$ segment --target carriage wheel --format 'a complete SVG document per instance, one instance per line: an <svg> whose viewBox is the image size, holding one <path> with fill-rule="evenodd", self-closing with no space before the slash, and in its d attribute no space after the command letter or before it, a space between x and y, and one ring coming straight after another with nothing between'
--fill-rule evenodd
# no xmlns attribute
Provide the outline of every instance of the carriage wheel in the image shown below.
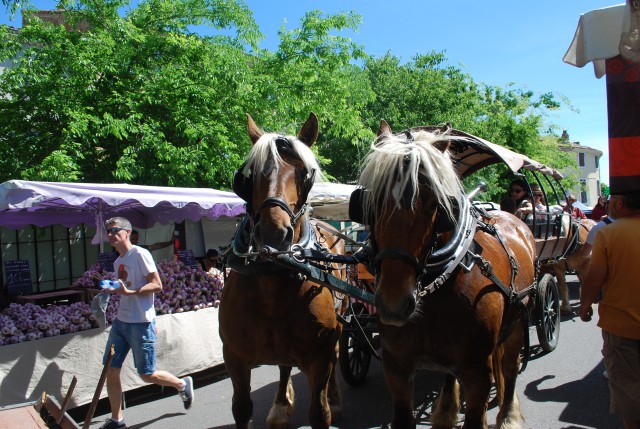
<svg viewBox="0 0 640 429"><path fill-rule="evenodd" d="M359 386L365 379L369 369L372 357L368 345L363 337L363 333L358 331L359 328L357 328L343 330L342 334L339 341L339 359L341 372L346 383L352 386ZM352 317L358 317L370 314L362 304L355 303L353 307ZM365 334L371 342L371 334L365 331Z"/></svg>
<svg viewBox="0 0 640 429"><path fill-rule="evenodd" d="M540 281L538 285L538 290L535 308L536 322L536 327L540 345L545 352L551 352L556 348L558 343L560 330L560 298L556 281L554 277L550 274L545 274Z"/></svg>

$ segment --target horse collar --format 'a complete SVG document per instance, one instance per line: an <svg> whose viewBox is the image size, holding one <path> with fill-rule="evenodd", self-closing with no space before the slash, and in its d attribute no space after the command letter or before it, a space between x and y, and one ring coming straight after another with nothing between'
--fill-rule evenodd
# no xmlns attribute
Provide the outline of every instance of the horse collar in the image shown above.
<svg viewBox="0 0 640 429"><path fill-rule="evenodd" d="M467 272L470 271L474 263L473 259L467 258L470 248L474 247L479 247L474 239L478 220L478 211L470 204L466 198L463 198L458 221L455 231L450 241L443 249L445 252L437 254L435 252L428 257L418 277L418 292L419 296L424 296L433 292L441 286L450 278L454 271L461 267Z"/></svg>

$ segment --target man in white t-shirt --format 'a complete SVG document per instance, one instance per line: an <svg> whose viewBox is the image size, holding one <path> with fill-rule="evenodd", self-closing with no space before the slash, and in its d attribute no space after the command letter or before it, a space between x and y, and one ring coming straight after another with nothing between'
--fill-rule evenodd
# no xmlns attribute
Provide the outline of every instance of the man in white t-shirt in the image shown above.
<svg viewBox="0 0 640 429"><path fill-rule="evenodd" d="M615 219L611 215L609 211L609 204L608 199L605 204L605 209L607 213L607 216L603 218L595 224L589 232L586 239L584 244L581 250L581 257L590 257L592 247L596 236L598 231L604 227L612 223Z"/></svg>
<svg viewBox="0 0 640 429"><path fill-rule="evenodd" d="M122 388L120 376L122 365L129 351L133 352L135 367L143 381L176 388L182 398L185 409L190 409L194 398L193 382L191 376L180 379L170 373L156 369L156 342L154 294L162 290L162 284L154 261L149 251L131 243L130 238L132 227L129 221L122 217L114 217L105 222L109 243L115 248L119 255L114 264L119 285L115 288L109 289L110 293L121 295L117 315L113 322L107 343L103 360L105 364L112 345L115 351L107 375L107 389L112 415L99 429L119 429L126 428L122 411Z"/></svg>

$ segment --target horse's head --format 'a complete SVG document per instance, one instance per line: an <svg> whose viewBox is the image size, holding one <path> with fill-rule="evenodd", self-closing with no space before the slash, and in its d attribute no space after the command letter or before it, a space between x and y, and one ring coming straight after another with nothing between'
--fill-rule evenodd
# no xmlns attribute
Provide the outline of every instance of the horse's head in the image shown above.
<svg viewBox="0 0 640 429"><path fill-rule="evenodd" d="M443 230L439 225L452 225L454 207L460 207L461 186L447 150L452 138L445 130L431 132L410 130L395 136L386 122L382 121L378 136L365 160L365 165L360 176L359 185L364 188L361 204L363 219L371 228L377 274L376 302L378 314L382 323L401 326L408 321L416 306L417 283L427 257L434 247L434 235Z"/></svg>
<svg viewBox="0 0 640 429"><path fill-rule="evenodd" d="M233 187L235 192L247 202L247 210L253 221L253 239L258 248L268 246L277 250L288 250L297 240L301 232L301 221L305 216L308 196L316 176L320 175L319 166L313 153L310 149L318 136L318 120L312 112L297 136L286 136L270 133L263 133L256 125L252 118L248 115L248 133L253 145L247 160L235 174Z"/></svg>

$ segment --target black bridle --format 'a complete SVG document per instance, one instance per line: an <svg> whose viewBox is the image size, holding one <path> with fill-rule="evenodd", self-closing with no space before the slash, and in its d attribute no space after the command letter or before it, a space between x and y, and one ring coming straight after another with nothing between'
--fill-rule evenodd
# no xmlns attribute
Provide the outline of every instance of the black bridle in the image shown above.
<svg viewBox="0 0 640 429"><path fill-rule="evenodd" d="M302 204L300 209L295 214L290 207L290 205L281 198L277 197L266 197L252 215L254 223L258 221L260 216L260 212L264 209L271 206L276 206L280 208L286 212L290 219L291 225L294 226L296 225L301 216L305 214L307 210L307 206L306 202ZM300 196L306 201L307 195ZM298 200L297 205L300 200Z"/></svg>
<svg viewBox="0 0 640 429"><path fill-rule="evenodd" d="M461 263L473 241L477 220L476 214L464 195L462 195L454 232L448 243L441 248L435 250L435 238L439 233L444 231L434 230L431 245L427 247L420 257L415 256L404 249L398 248L386 248L378 250L375 254L374 263L377 272L382 259L396 259L404 262L415 269L417 289L418 294L422 295L432 292L449 278L451 274ZM372 244L377 248L376 238L372 236Z"/></svg>

